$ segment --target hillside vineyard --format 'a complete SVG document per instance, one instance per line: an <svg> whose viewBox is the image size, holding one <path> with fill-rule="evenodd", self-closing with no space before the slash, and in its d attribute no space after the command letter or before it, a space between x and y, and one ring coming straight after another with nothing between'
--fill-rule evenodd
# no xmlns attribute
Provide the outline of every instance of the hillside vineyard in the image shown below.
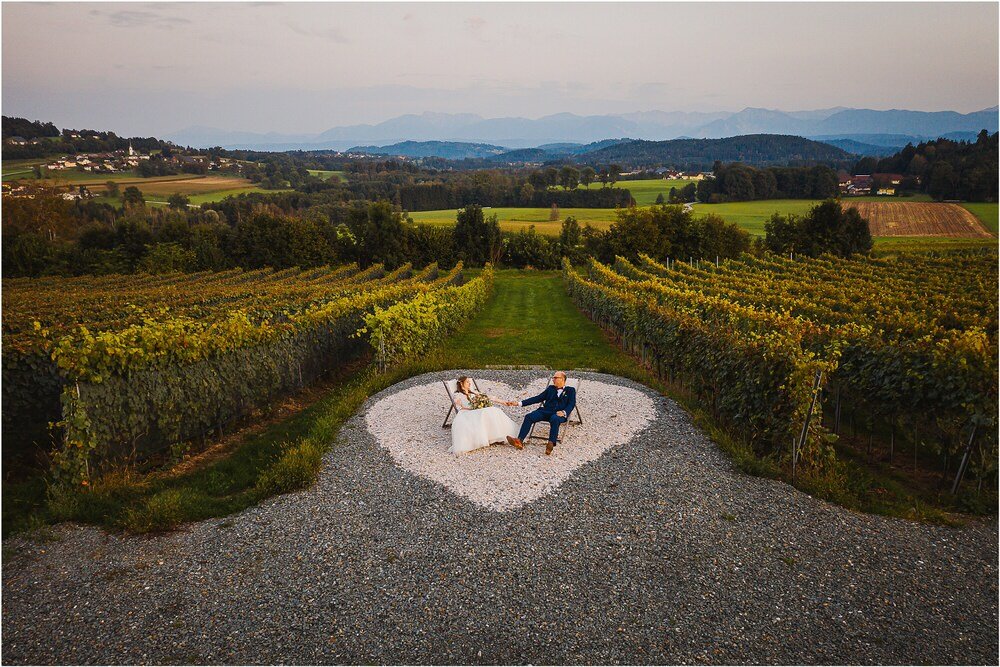
<svg viewBox="0 0 1000 667"><path fill-rule="evenodd" d="M3 375L5 456L16 456L53 437L48 423L62 428L56 472L80 479L88 477L92 452L101 460L131 452L148 453L217 430L285 391L302 386L356 357L367 343L355 335L365 316L373 310L462 283L462 264L442 275L435 263L417 272L408 263L389 273L379 263L362 270L356 265L300 270L236 270L212 273L5 280Z"/></svg>
<svg viewBox="0 0 1000 667"><path fill-rule="evenodd" d="M744 436L761 456L787 450L808 413L815 374L821 371L832 410L830 430L838 429L842 405L886 427L892 440L903 432L930 455L954 455L969 438L996 438L983 425L995 422L997 401L997 251L989 250L937 256L910 255L892 259L743 257L715 264L661 263L643 255L638 265L619 257L612 267L591 259L584 272L564 264L570 291L579 306L616 334L662 375L685 382L722 419ZM814 424L811 440L820 451L826 430Z"/></svg>

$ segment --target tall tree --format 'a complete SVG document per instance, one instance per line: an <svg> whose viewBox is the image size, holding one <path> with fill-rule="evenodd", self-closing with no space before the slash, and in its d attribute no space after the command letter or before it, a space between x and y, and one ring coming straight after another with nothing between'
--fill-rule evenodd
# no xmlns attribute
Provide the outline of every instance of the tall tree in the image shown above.
<svg viewBox="0 0 1000 667"><path fill-rule="evenodd" d="M190 202L188 197L178 192L171 195L168 199L168 207L173 209L186 210Z"/></svg>
<svg viewBox="0 0 1000 667"><path fill-rule="evenodd" d="M560 244L565 248L573 248L580 244L581 236L581 229L579 224L574 216L568 216L562 223L560 238Z"/></svg>
<svg viewBox="0 0 1000 667"><path fill-rule="evenodd" d="M621 166L616 164L611 164L608 168L608 177L609 181L612 186L617 182L622 170Z"/></svg>
<svg viewBox="0 0 1000 667"><path fill-rule="evenodd" d="M141 192L137 186L128 186L123 190L122 199L123 207L145 207L145 201Z"/></svg>
<svg viewBox="0 0 1000 667"><path fill-rule="evenodd" d="M501 233L496 214L485 217L481 206L471 205L459 210L453 234L455 251L460 259L470 266L480 266L491 260L495 255L501 244Z"/></svg>
<svg viewBox="0 0 1000 667"><path fill-rule="evenodd" d="M357 240L358 263L365 267L380 262L385 264L387 268L393 269L406 262L406 230L403 223L402 214L394 210L390 202L382 201L370 203L365 209L353 213L351 229Z"/></svg>
<svg viewBox="0 0 1000 667"><path fill-rule="evenodd" d="M547 187L555 187L559 182L559 171L553 167L550 167L545 170L546 183Z"/></svg>
<svg viewBox="0 0 1000 667"><path fill-rule="evenodd" d="M561 168L559 176L560 178L560 183L564 189L569 190L576 189L579 183L580 171L571 166L567 165Z"/></svg>

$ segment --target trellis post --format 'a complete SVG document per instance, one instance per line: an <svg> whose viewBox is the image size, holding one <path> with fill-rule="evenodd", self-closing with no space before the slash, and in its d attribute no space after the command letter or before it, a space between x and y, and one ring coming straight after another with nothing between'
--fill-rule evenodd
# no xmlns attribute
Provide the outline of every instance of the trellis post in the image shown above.
<svg viewBox="0 0 1000 667"><path fill-rule="evenodd" d="M792 460L793 466L793 482L796 463L800 452L806 441L808 429L815 406L822 377L822 370L817 370L815 375L814 382L809 410L806 416L797 446L795 446L793 441L793 456Z"/></svg>
<svg viewBox="0 0 1000 667"><path fill-rule="evenodd" d="M957 473L951 491L952 496L956 494L967 467L978 426L978 424L974 424L973 429L959 465Z"/></svg>

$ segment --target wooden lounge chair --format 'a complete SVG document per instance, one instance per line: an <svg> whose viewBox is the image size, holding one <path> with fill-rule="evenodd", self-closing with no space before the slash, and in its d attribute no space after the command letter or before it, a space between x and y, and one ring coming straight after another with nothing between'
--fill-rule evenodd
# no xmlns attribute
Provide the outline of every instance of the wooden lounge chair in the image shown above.
<svg viewBox="0 0 1000 667"><path fill-rule="evenodd" d="M567 378L565 387L573 387L576 391L576 404L572 414L568 415L567 420L560 429L560 433L556 441L561 443L569 425L575 423L583 425L583 420L579 409L580 397L580 392L579 390L580 382L579 378ZM543 439L548 440L548 422L536 422L531 428L527 437L528 440L533 439ZM544 435L534 435L535 427L541 424L546 424ZM578 419L574 422L573 418L574 413Z"/></svg>
<svg viewBox="0 0 1000 667"><path fill-rule="evenodd" d="M454 395L458 390L457 379L451 379L442 381L446 391L448 399L449 409L441 428L447 428L451 426L448 422L453 412L457 413L454 404ZM478 386L477 382L474 378L470 378L477 393L482 393Z"/></svg>

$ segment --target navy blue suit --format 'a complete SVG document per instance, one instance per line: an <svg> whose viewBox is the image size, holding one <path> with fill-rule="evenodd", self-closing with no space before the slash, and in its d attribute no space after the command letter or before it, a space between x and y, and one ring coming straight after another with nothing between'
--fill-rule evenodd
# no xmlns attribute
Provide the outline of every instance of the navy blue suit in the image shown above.
<svg viewBox="0 0 1000 667"><path fill-rule="evenodd" d="M558 397L555 385L549 385L542 393L534 397L522 400L521 404L525 406L534 404L542 403L541 407L525 415L518 437L521 441L525 440L533 425L538 422L547 421L550 425L549 442L556 444L560 425L566 422L575 407L576 401L575 389L567 386L563 388L562 395ZM558 411L563 411L567 417L556 415Z"/></svg>

